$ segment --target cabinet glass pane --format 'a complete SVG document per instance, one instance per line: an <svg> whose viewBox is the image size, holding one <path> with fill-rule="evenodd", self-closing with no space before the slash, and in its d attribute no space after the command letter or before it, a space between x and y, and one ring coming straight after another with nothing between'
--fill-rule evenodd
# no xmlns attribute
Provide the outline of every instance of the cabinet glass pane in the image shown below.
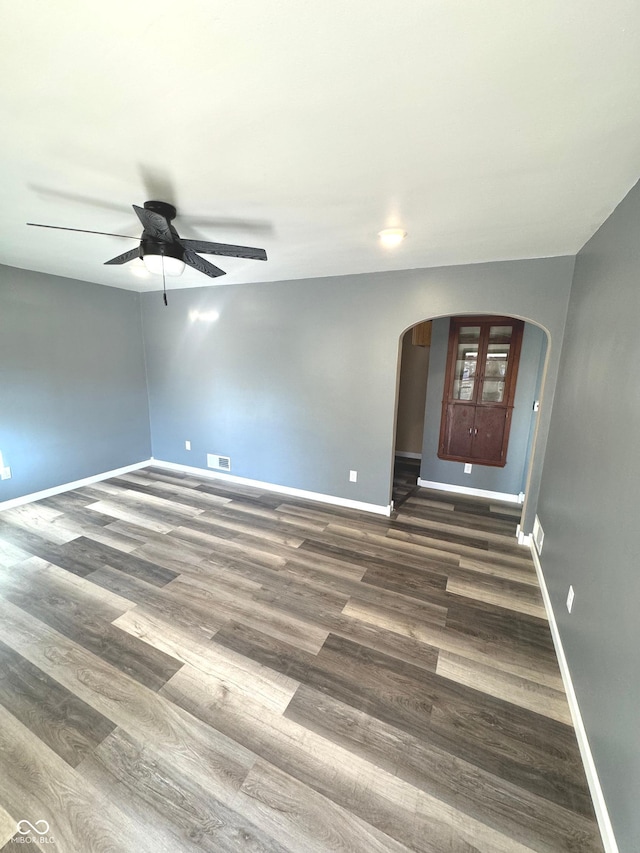
<svg viewBox="0 0 640 853"><path fill-rule="evenodd" d="M489 340L484 368L484 379L482 387L481 401L501 403L504 401L506 375L511 346L512 326L491 326L489 333Z"/></svg>
<svg viewBox="0 0 640 853"><path fill-rule="evenodd" d="M480 326L462 326L459 331L453 389L453 399L464 400L472 400L474 396L477 366L480 331Z"/></svg>

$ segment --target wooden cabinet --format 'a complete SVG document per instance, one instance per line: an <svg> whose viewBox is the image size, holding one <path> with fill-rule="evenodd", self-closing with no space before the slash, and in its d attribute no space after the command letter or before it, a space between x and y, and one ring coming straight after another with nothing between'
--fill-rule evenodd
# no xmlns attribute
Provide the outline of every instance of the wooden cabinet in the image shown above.
<svg viewBox="0 0 640 853"><path fill-rule="evenodd" d="M508 442L524 323L511 317L458 317L451 320L442 409L442 414L438 456L443 459L503 467L506 463Z"/></svg>

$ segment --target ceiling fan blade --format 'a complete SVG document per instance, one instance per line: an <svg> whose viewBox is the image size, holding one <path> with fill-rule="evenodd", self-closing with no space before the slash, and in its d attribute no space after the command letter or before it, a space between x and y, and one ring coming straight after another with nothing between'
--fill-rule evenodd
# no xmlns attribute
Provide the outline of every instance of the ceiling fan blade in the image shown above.
<svg viewBox="0 0 640 853"><path fill-rule="evenodd" d="M184 239L180 238L179 242L186 248L201 253L233 257L261 260L267 260L267 255L264 249L196 240Z"/></svg>
<svg viewBox="0 0 640 853"><path fill-rule="evenodd" d="M217 277L226 274L224 271L207 261L201 258L193 251L187 247L184 252L183 259L186 264L203 273L211 277Z"/></svg>
<svg viewBox="0 0 640 853"><path fill-rule="evenodd" d="M151 236L165 242L174 242L174 235L171 230L169 223L165 217L154 211L134 205L133 208L141 222L145 231Z"/></svg>
<svg viewBox="0 0 640 853"><path fill-rule="evenodd" d="M109 260L105 262L105 265L123 264L140 257L140 249L141 248L137 247Z"/></svg>
<svg viewBox="0 0 640 853"><path fill-rule="evenodd" d="M91 230L72 228L35 223L28 222L27 225L30 226L47 228L59 230L64 230L85 233L102 235L106 236L123 237L127 239L131 239L140 240L139 236L132 237L131 235L126 235L116 234L109 232L93 231Z"/></svg>

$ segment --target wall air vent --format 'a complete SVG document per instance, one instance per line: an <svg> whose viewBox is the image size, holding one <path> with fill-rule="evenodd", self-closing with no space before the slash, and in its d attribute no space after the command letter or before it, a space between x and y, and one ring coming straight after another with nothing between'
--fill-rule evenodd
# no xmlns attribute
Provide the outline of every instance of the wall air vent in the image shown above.
<svg viewBox="0 0 640 853"><path fill-rule="evenodd" d="M230 472L231 468L230 458L229 457L213 454L207 454L207 467Z"/></svg>
<svg viewBox="0 0 640 853"><path fill-rule="evenodd" d="M544 533L542 528L538 517L536 515L534 522L532 534L534 543L538 554L540 554L542 549L544 538Z"/></svg>

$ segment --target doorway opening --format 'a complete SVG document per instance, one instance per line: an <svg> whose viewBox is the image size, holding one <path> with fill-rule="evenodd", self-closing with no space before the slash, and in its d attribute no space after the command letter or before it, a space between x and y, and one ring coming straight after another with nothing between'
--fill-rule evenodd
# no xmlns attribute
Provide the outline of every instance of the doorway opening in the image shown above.
<svg viewBox="0 0 640 853"><path fill-rule="evenodd" d="M395 433L392 499L395 508L407 501L417 488L424 487L471 496L486 497L519 505L524 499L530 479L548 347L548 335L545 329L524 319L524 329L510 427L510 433L505 465L497 466L450 458L451 454L441 453L443 403L449 357L451 316L420 322L405 331L400 337ZM423 334L426 326L430 328L428 338Z"/></svg>
<svg viewBox="0 0 640 853"><path fill-rule="evenodd" d="M410 328L403 334L400 344L400 361L396 410L396 422L392 498L395 509L409 498L418 488L417 484L420 474L424 428L426 393L428 380L432 322L426 321Z"/></svg>

